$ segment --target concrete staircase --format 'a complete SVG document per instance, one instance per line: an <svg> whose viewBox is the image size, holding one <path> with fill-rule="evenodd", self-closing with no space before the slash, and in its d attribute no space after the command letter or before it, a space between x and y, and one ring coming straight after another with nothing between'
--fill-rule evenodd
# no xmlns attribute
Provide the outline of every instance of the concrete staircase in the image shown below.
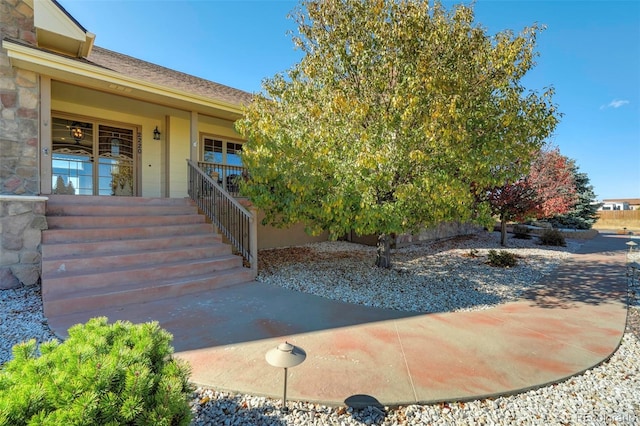
<svg viewBox="0 0 640 426"><path fill-rule="evenodd" d="M67 315L170 298L253 280L251 270L243 267L243 258L232 254L231 248L197 210L189 200L185 199L51 195L47 204L47 220L49 229L42 233L42 293L44 312L47 317Z"/></svg>

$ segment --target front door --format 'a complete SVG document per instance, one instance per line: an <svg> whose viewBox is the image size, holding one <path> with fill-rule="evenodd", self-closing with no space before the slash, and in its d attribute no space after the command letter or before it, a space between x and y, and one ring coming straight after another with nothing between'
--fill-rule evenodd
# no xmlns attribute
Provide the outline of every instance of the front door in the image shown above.
<svg viewBox="0 0 640 426"><path fill-rule="evenodd" d="M90 121L61 118L52 118L52 194L59 194L122 196L137 196L137 151L134 144L137 139L137 128Z"/></svg>

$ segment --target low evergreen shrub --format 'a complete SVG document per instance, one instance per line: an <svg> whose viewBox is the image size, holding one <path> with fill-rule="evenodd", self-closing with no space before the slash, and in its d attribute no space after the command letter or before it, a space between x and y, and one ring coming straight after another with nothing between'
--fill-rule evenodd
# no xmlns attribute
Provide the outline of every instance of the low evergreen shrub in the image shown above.
<svg viewBox="0 0 640 426"><path fill-rule="evenodd" d="M551 246L566 246L566 242L564 236L559 230L555 229L550 229L544 231L540 236L540 240L541 244Z"/></svg>
<svg viewBox="0 0 640 426"><path fill-rule="evenodd" d="M525 225L524 225L517 224L513 226L513 230L514 238L523 239L531 239L530 230L530 228Z"/></svg>
<svg viewBox="0 0 640 426"><path fill-rule="evenodd" d="M5 364L0 372L0 425L168 425L190 425L191 417L189 402L193 389L188 380L190 371L186 363L172 357L173 349L170 345L172 336L155 322L134 325L128 322L119 321L109 326L105 317L91 319L87 324L78 324L69 329L69 338L61 344L56 340L41 344L38 352L35 340L13 346L13 359Z"/></svg>
<svg viewBox="0 0 640 426"><path fill-rule="evenodd" d="M488 263L490 266L507 268L505 267L513 267L517 265L517 256L514 254L504 250L499 251L493 250L489 250L488 255Z"/></svg>

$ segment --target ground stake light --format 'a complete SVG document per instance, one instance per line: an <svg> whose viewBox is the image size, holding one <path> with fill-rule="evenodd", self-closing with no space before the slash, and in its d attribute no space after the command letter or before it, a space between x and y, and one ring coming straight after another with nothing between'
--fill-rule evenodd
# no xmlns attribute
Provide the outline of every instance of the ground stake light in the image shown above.
<svg viewBox="0 0 640 426"><path fill-rule="evenodd" d="M277 367L284 368L284 384L283 407L282 411L288 411L286 404L287 378L287 369L301 364L306 358L306 352L301 348L286 342L280 344L275 348L268 351L265 356L267 362L271 365Z"/></svg>

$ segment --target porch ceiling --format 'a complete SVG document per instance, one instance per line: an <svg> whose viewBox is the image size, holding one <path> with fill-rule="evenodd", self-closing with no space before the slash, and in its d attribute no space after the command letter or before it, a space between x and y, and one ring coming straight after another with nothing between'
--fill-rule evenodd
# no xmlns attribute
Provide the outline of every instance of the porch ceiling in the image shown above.
<svg viewBox="0 0 640 426"><path fill-rule="evenodd" d="M5 39L2 43L2 47L7 50L12 66L49 76L53 79L104 92L111 93L186 111L194 111L200 114L232 120L236 120L241 117L241 105L207 97L125 75L104 67L98 66L86 60L70 58L63 55L26 45L18 41Z"/></svg>

